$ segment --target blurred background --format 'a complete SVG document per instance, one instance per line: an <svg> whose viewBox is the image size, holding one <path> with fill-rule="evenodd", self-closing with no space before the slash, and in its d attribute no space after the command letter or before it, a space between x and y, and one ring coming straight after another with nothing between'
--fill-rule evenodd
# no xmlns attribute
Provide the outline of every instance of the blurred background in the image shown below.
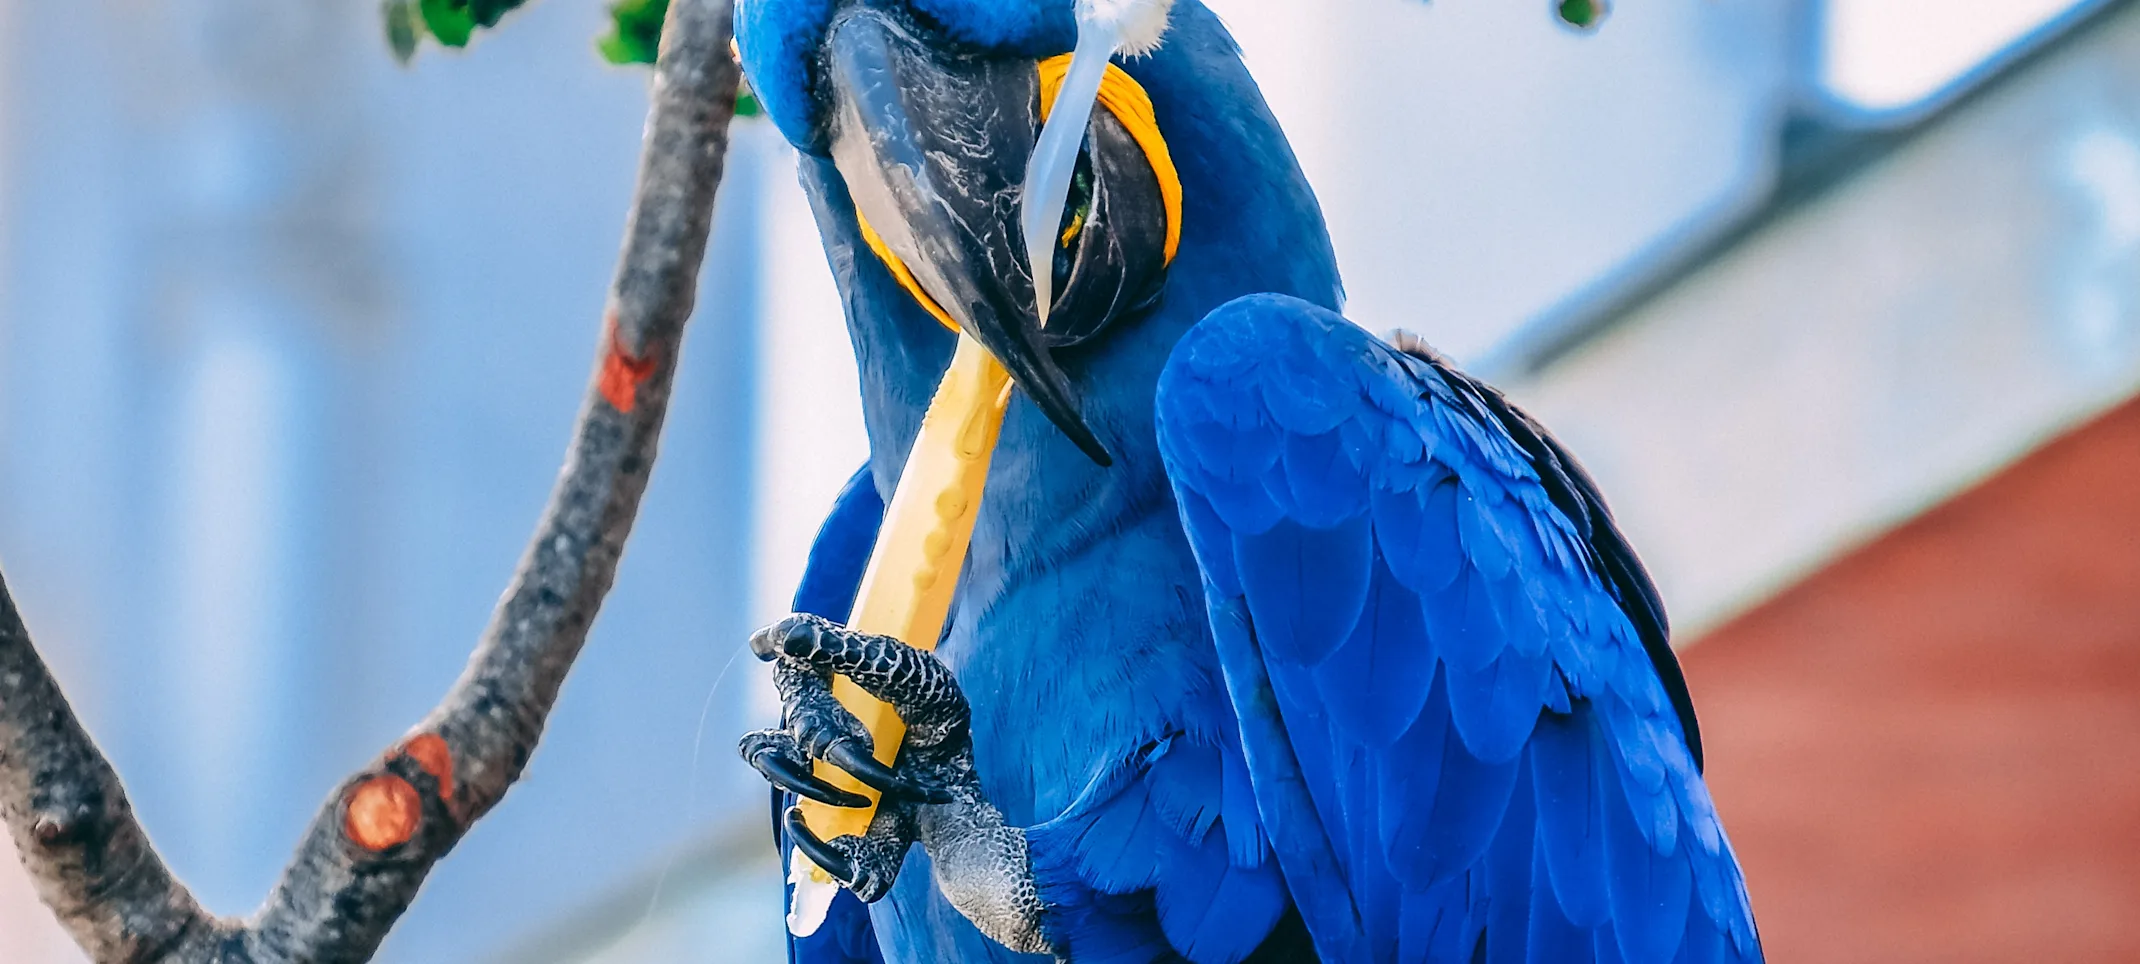
<svg viewBox="0 0 2140 964"><path fill-rule="evenodd" d="M1590 464L1665 590L1706 726L1713 791L1739 846L1772 960L1829 962L2140 961L2140 487L2140 136L2140 3L2061 0L1626 0L1594 35L1558 27L1547 0L1208 0L1233 26L1325 203L1358 322L1414 330L1510 389ZM463 55L433 49L396 68L371 3L264 0L0 0L0 561L41 647L120 772L161 851L211 908L242 914L261 898L327 790L416 721L453 680L506 581L552 482L589 367L638 151L646 74L602 65L590 45L606 21L599 0L539 0ZM773 700L743 636L784 611L812 531L865 448L839 309L785 146L763 122L740 122L662 460L617 584L523 784L440 867L381 955L384 961L775 961L781 937L763 784L733 756L735 736L772 718ZM78 961L0 841L0 963Z"/></svg>

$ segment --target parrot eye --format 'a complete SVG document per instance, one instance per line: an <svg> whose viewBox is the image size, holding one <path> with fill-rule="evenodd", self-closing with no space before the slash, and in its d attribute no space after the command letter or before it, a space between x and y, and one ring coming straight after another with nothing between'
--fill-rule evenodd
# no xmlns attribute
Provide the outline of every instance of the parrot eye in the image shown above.
<svg viewBox="0 0 2140 964"><path fill-rule="evenodd" d="M1118 117L1107 111L1095 112L1073 176L1052 263L1054 299L1044 339L1057 348L1089 340L1110 324L1153 304L1161 294L1170 257L1169 244L1173 215L1154 160Z"/></svg>
<svg viewBox="0 0 2140 964"><path fill-rule="evenodd" d="M1055 292L1065 291L1070 276L1075 268L1077 255L1092 213L1093 183L1089 152L1081 151L1065 208L1052 266Z"/></svg>
<svg viewBox="0 0 2140 964"><path fill-rule="evenodd" d="M1091 213L1092 195L1092 181L1089 152L1081 151L1078 161L1078 166L1073 176L1070 195L1064 213L1062 230L1060 234L1059 247L1065 251L1072 250L1075 242L1081 237L1084 226Z"/></svg>

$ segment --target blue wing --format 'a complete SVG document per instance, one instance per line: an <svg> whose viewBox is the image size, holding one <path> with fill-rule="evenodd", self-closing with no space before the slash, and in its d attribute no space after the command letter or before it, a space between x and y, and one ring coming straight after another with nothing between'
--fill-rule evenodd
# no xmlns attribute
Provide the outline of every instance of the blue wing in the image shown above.
<svg viewBox="0 0 2140 964"><path fill-rule="evenodd" d="M795 610L845 622L872 552L885 508L866 464L845 485L814 541L791 608ZM787 937L789 964L884 964L867 906L843 887L835 897L824 924L808 938ZM791 846L784 836L782 815L795 801L794 795L775 787L772 791L772 826L784 881L787 875ZM793 888L783 882L783 907L787 907Z"/></svg>
<svg viewBox="0 0 2140 964"><path fill-rule="evenodd" d="M1399 352L1332 313L1296 299L1262 294L1226 304L1193 328L1175 349L1159 385L1159 443L1204 580L1210 617L1265 833L1320 956L1327 961L1758 962L1762 955L1738 865L1701 779L1692 717L1654 592L1582 474L1544 434L1496 394L1431 358Z"/></svg>

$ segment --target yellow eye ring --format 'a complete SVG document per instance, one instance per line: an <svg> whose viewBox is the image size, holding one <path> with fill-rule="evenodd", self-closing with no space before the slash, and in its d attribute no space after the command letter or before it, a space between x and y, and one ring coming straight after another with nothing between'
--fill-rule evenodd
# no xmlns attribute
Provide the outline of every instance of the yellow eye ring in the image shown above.
<svg viewBox="0 0 2140 964"><path fill-rule="evenodd" d="M1097 101L1114 115L1143 151L1157 178L1167 221L1167 234L1164 249L1165 261L1170 264L1179 248L1182 211L1182 187L1167 144L1157 125L1155 109L1147 93L1138 82L1118 66L1110 63L1103 77ZM1042 121L1047 120L1069 67L1072 55L1064 54L1038 63Z"/></svg>

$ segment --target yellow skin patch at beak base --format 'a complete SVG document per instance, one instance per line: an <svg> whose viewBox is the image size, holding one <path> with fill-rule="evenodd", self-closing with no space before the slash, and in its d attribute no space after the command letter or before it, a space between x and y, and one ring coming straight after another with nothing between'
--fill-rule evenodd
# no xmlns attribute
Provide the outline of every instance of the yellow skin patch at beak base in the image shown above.
<svg viewBox="0 0 2140 964"><path fill-rule="evenodd" d="M893 252L858 209L856 215L859 231L865 243L893 275L895 281L933 317L949 330L959 332L959 326L934 298L923 289L906 264Z"/></svg>
<svg viewBox="0 0 2140 964"><path fill-rule="evenodd" d="M931 403L880 527L879 537L858 591L848 626L859 632L891 636L918 648L933 650L943 630L964 562L1012 386L1008 372L923 289L911 270L856 210L861 238L904 289L937 321L960 335L953 359ZM1179 247L1182 189L1148 95L1128 74L1110 63L1097 100L1120 121L1143 150L1159 182L1168 227L1164 255L1170 264ZM805 799L798 803L808 827L823 840L867 834L880 795L837 767L820 761L813 768L819 778L872 800L869 808L841 808ZM892 766L907 728L894 711L844 676L834 676L833 694L871 734L875 758ZM1043 121L1051 110L1071 58L1067 54L1038 64ZM811 886L832 886L831 878L797 851L791 854Z"/></svg>

